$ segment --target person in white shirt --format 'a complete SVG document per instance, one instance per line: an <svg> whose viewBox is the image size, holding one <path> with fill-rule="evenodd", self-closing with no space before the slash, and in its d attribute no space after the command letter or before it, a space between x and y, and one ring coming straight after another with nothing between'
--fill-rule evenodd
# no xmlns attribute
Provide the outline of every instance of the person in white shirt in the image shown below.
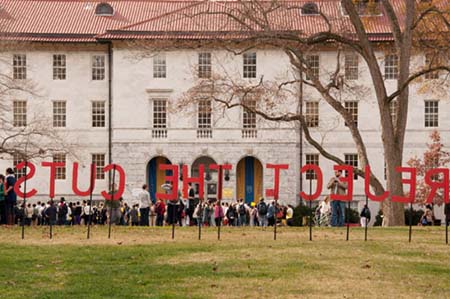
<svg viewBox="0 0 450 299"><path fill-rule="evenodd" d="M148 191L148 185L144 184L141 191L138 196L139 200L140 214L140 225L143 226L149 226L149 215L151 203L150 194Z"/></svg>
<svg viewBox="0 0 450 299"><path fill-rule="evenodd" d="M329 226L329 224L331 209L329 200L329 196L326 196L322 202L320 204L320 218L319 225L322 226Z"/></svg>

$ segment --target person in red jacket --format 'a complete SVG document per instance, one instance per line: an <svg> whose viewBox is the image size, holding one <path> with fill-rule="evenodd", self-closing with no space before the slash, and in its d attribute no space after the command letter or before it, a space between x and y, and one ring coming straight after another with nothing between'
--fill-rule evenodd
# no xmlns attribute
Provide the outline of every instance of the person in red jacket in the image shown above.
<svg viewBox="0 0 450 299"><path fill-rule="evenodd" d="M158 199L155 209L157 215L156 224L158 226L163 226L164 218L164 216L166 209L165 203L160 199Z"/></svg>

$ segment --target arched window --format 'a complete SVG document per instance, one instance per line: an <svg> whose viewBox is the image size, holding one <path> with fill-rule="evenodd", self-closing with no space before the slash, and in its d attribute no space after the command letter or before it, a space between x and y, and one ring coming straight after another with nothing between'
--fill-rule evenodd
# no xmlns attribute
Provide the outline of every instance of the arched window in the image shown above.
<svg viewBox="0 0 450 299"><path fill-rule="evenodd" d="M302 8L301 9L302 14L305 15L317 15L319 14L319 10L317 4L312 2L307 2L309 3L304 4Z"/></svg>
<svg viewBox="0 0 450 299"><path fill-rule="evenodd" d="M95 11L95 14L101 16L113 16L114 12L114 11L113 7L109 4L104 2L97 4Z"/></svg>

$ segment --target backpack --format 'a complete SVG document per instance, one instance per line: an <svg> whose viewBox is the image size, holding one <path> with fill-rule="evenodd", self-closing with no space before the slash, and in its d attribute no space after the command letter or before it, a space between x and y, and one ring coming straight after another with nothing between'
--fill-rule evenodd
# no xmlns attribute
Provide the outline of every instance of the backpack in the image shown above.
<svg viewBox="0 0 450 299"><path fill-rule="evenodd" d="M246 214L246 211L244 203L243 205L242 203L239 207L239 214L242 215Z"/></svg>
<svg viewBox="0 0 450 299"><path fill-rule="evenodd" d="M258 209L258 213L262 215L268 214L267 213L267 206L265 202L261 202L260 204L259 202Z"/></svg>

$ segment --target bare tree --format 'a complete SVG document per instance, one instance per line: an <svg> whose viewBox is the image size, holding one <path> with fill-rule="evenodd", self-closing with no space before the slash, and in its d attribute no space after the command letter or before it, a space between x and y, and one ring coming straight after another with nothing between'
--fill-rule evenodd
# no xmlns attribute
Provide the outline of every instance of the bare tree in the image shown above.
<svg viewBox="0 0 450 299"><path fill-rule="evenodd" d="M27 77L27 73L26 60L26 56L22 54L18 55L12 55L17 49L21 49L21 45L17 42L11 42L3 41L0 56L0 150L0 157L9 159L14 156L22 160L22 161L40 157L52 156L53 153L74 153L73 146L68 143L65 134L59 131L54 130L52 117L44 110L40 110L28 111L26 101L18 101L14 102L14 99L32 98L35 100L42 99L38 85Z"/></svg>
<svg viewBox="0 0 450 299"><path fill-rule="evenodd" d="M394 169L403 163L403 153L410 95L409 90L410 85L439 72L439 85L449 86L448 77L450 72L449 59L450 5L446 0L417 2L413 0L397 1L393 0L369 1L342 0L342 8L347 16L336 16L318 7L311 32L292 29L292 11L311 9L315 7L304 8L303 3L279 1L239 0L221 3L208 2L194 12L189 11L179 12L179 16L204 25L206 16L225 25L223 31L233 27L233 31L227 31L227 37L223 39L223 32L212 34L206 45L218 47L240 54L255 48L268 47L284 50L296 74L292 80L270 82L262 77L256 82L250 83L225 74L214 74L208 79L202 80L189 91L181 102L182 106L194 95L203 94L230 108L240 106L268 120L285 122L300 121L306 140L326 158L339 164L344 164L343 160L321 144L310 131L304 116L295 111L282 111L282 101L299 86L306 86L318 93L346 124L358 152L360 167L354 171L359 176L364 177L364 169L370 162L364 139L351 114L342 103L340 95L344 93L356 95L362 91L343 75L342 54L351 50L364 60L371 78L381 124L381 141L384 148L387 176L387 187L391 195L403 196L402 175ZM337 53L335 69L329 72L329 79L318 75L308 55L324 48L334 48ZM396 72L396 86L393 91L387 85L377 55L378 51L395 54ZM390 198L382 203L386 226L404 225L404 204L392 202ZM383 13L390 29L384 44L377 43L370 28L374 24L369 17ZM371 172L370 184L375 194L380 195L386 190L377 177ZM411 65L413 55L427 53L427 64L420 66ZM256 107L248 104L250 99L257 99L261 102ZM396 118L391 115L392 108L395 113Z"/></svg>

